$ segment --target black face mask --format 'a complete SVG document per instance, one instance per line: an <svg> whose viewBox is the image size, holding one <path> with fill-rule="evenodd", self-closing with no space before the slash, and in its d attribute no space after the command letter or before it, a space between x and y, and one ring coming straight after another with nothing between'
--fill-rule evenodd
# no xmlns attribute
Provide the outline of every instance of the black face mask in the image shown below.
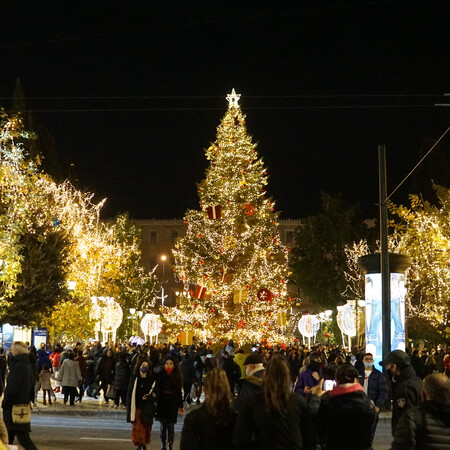
<svg viewBox="0 0 450 450"><path fill-rule="evenodd" d="M321 363L317 361L311 361L308 367L309 367L310 370L314 372L318 372L320 368Z"/></svg>

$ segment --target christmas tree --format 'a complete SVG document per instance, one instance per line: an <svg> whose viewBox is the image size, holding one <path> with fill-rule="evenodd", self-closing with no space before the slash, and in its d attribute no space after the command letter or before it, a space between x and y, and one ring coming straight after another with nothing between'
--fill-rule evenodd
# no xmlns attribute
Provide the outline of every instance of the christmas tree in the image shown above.
<svg viewBox="0 0 450 450"><path fill-rule="evenodd" d="M288 274L288 250L281 242L278 227L278 213L274 212L274 202L266 196L267 172L262 159L258 157L255 144L247 133L245 119L238 102L240 97L234 90L226 97L229 103L228 110L217 130L217 139L206 151L206 156L210 163L205 179L199 184L200 210L188 210L184 219L188 226L186 236L178 241L173 252L175 260L174 270L177 277L185 286L184 295L179 296L176 308L163 308L163 314L168 323L167 331L191 331L202 338L225 339L232 338L239 342L253 342L265 339L282 341L286 322L286 313L290 303L286 295L286 285Z"/></svg>

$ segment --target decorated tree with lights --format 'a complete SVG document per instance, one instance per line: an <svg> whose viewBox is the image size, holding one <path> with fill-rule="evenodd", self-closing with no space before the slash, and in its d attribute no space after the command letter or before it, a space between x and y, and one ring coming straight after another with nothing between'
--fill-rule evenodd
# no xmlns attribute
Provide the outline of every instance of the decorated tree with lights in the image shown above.
<svg viewBox="0 0 450 450"><path fill-rule="evenodd" d="M0 317L14 324L29 325L44 322L58 334L58 319L67 311L74 320L66 323L65 336L75 336L80 325L87 322L86 313L90 308L90 296L113 296L125 306L131 301L140 307L154 305L153 293L156 286L156 278L153 273L147 273L140 265L140 246L138 230L130 224L126 215L119 216L114 223L100 221L100 211L105 201L93 203L93 194L78 191L69 182L57 183L39 169L39 158L32 158L26 152L21 141L31 137L24 129L20 116L8 117L6 113L0 112ZM69 279L77 283L70 296L67 289ZM61 303L70 301L76 308L63 307Z"/></svg>
<svg viewBox="0 0 450 450"><path fill-rule="evenodd" d="M394 232L391 239L396 252L406 254L412 258L413 262L408 272L406 281L408 306L407 310L408 332L410 337L421 338L427 338L439 343L445 336L450 337L450 283L450 188L434 185L439 204L435 206L423 201L419 195L410 195L410 207L391 205L391 211L397 219L393 224Z"/></svg>
<svg viewBox="0 0 450 450"><path fill-rule="evenodd" d="M227 98L230 105L217 130L217 139L206 151L206 157L210 162L205 178L198 186L200 201L200 210L188 210L185 217L188 228L185 236L176 244L174 252L176 277L185 284L185 295L179 297L177 307L163 309L168 331L189 330L204 338L232 338L238 341L282 340L289 300L286 296L286 282L288 275L288 250L281 242L278 227L278 213L274 212L274 203L266 194L267 172L262 159L258 157L256 146L247 132L245 118L238 103L239 97L234 90Z"/></svg>

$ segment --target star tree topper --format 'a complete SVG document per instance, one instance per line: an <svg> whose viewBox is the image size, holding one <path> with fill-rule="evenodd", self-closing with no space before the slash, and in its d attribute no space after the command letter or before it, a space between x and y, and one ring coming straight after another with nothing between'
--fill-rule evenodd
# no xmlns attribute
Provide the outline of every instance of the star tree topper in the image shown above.
<svg viewBox="0 0 450 450"><path fill-rule="evenodd" d="M236 94L235 90L233 87L231 94L228 94L227 96L227 100L229 103L229 109L232 108L236 108L239 106L238 104L241 94Z"/></svg>

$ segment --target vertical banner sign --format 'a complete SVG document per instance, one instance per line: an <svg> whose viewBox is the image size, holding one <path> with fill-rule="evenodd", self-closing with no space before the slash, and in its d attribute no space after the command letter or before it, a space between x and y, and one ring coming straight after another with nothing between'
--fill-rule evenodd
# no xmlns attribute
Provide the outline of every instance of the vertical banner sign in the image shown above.
<svg viewBox="0 0 450 450"><path fill-rule="evenodd" d="M3 347L5 351L10 349L13 342L14 336L14 328L12 325L8 324L3 324L2 327L2 347Z"/></svg>
<svg viewBox="0 0 450 450"><path fill-rule="evenodd" d="M381 277L381 273L373 273L365 276L366 323L366 352L373 354L376 366L379 370L383 370L379 364L382 358L382 344L383 340L382 331L382 322ZM404 274L394 273L390 273L391 291L391 350L405 350L405 294L406 294Z"/></svg>

